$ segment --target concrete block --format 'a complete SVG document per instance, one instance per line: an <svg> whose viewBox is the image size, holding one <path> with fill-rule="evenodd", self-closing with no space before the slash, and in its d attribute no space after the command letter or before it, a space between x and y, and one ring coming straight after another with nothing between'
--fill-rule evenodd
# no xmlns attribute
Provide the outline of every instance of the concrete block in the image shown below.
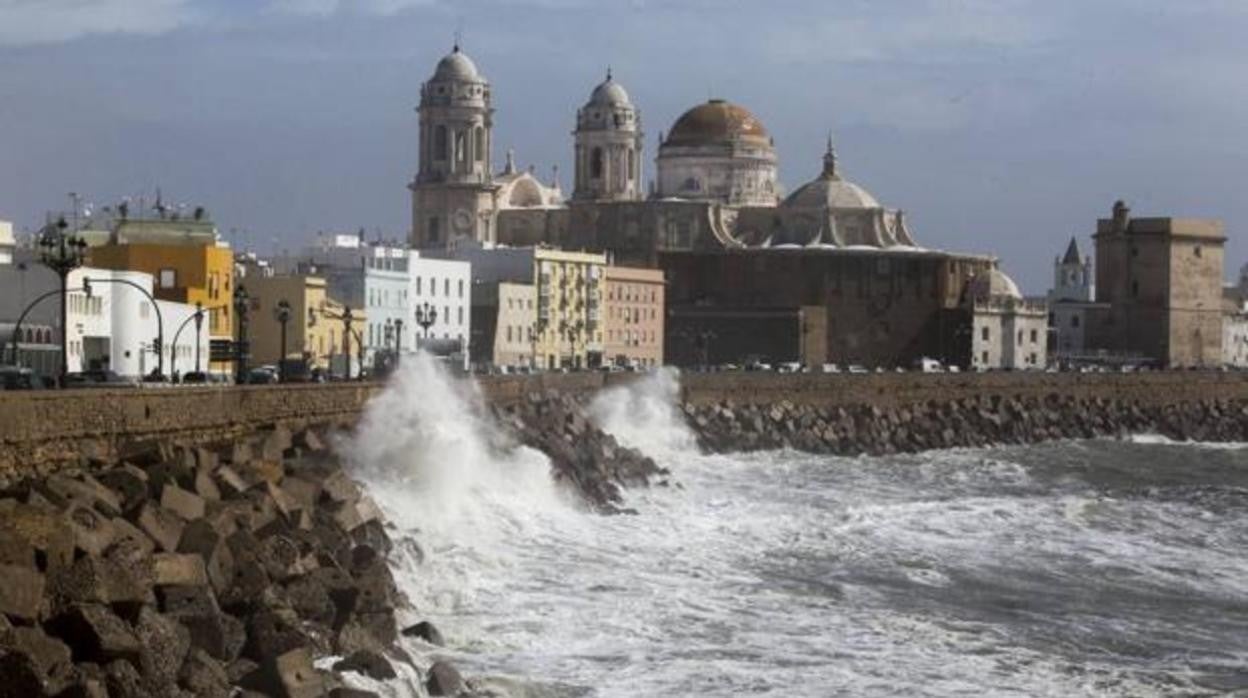
<svg viewBox="0 0 1248 698"><path fill-rule="evenodd" d="M222 494L211 471L200 470L195 474L194 487L195 493L205 500L221 500Z"/></svg>
<svg viewBox="0 0 1248 698"><path fill-rule="evenodd" d="M112 544L116 536L116 531L110 520L82 500L71 502L65 514L65 519L73 535L75 547L87 554L96 556L101 555L108 546Z"/></svg>
<svg viewBox="0 0 1248 698"><path fill-rule="evenodd" d="M227 498L239 495L248 489L248 485L235 469L230 466L221 466L216 470L215 477L220 485L220 489L223 497Z"/></svg>
<svg viewBox="0 0 1248 698"><path fill-rule="evenodd" d="M372 500L366 496L362 496L355 501L344 504L334 517L336 521L342 530L349 533L359 527L371 521L378 520L382 516L380 510Z"/></svg>
<svg viewBox="0 0 1248 698"><path fill-rule="evenodd" d="M9 617L32 621L39 618L46 581L44 575L32 567L8 565L0 565L0 611Z"/></svg>
<svg viewBox="0 0 1248 698"><path fill-rule="evenodd" d="M155 585L162 586L172 585L187 586L205 586L209 584L204 558L196 554L162 553L157 553L152 556L152 580Z"/></svg>
<svg viewBox="0 0 1248 698"><path fill-rule="evenodd" d="M121 658L135 665L139 664L141 647L138 639L127 623L117 616L106 606L94 604L75 604L49 623L50 629L70 646L76 659L104 664Z"/></svg>
<svg viewBox="0 0 1248 698"><path fill-rule="evenodd" d="M189 521L202 518L205 514L205 503L203 498L172 484L166 484L163 488L160 501L162 507L172 512L185 521Z"/></svg>
<svg viewBox="0 0 1248 698"><path fill-rule="evenodd" d="M185 524L180 518L164 508L149 501L142 506L136 523L140 529L156 542L160 549L167 552L175 552L183 531Z"/></svg>

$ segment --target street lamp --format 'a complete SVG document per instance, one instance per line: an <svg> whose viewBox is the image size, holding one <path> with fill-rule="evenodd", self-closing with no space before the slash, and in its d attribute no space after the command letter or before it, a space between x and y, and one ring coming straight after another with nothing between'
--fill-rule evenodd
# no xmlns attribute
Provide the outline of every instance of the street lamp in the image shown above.
<svg viewBox="0 0 1248 698"><path fill-rule="evenodd" d="M422 306L418 306L415 310L415 320L418 326L422 328L426 341L429 337L429 329L437 322L437 309L426 302Z"/></svg>
<svg viewBox="0 0 1248 698"><path fill-rule="evenodd" d="M331 320L341 320L344 324L344 330L343 334L345 369L344 376L346 380L350 380L351 343L352 325L354 318L352 310L348 305L341 315L334 315L323 307L319 309L320 314ZM308 308L309 326L315 325L315 316L316 310ZM360 348L360 365L363 369L363 343L361 337Z"/></svg>
<svg viewBox="0 0 1248 698"><path fill-rule="evenodd" d="M65 388L68 372L68 299L67 277L75 269L83 265L87 243L78 234L68 232L68 224L62 215L54 225L45 227L39 241L41 263L56 273L60 281L62 346L60 386Z"/></svg>
<svg viewBox="0 0 1248 698"><path fill-rule="evenodd" d="M287 325L291 316L291 307L288 301L282 299L276 305L274 311L275 318L280 325L280 351L278 367L279 373L279 381L284 383L286 378L287 338Z"/></svg>
<svg viewBox="0 0 1248 698"><path fill-rule="evenodd" d="M246 382L247 360L249 355L247 341L248 317L250 298L244 286L237 285L233 294L233 301L238 323L238 338L234 347L235 369L235 384L242 384Z"/></svg>
<svg viewBox="0 0 1248 698"><path fill-rule="evenodd" d="M197 373L201 371L200 352L201 338L201 332L203 320L203 307L201 302L197 302L196 305L197 310L194 317L196 331L195 352L195 370Z"/></svg>

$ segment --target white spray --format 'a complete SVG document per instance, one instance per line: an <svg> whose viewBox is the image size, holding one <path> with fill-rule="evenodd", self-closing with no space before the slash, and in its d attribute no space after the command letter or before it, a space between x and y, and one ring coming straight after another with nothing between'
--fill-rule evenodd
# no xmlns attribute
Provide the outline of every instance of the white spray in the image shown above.
<svg viewBox="0 0 1248 698"><path fill-rule="evenodd" d="M593 400L589 408L590 417L600 428L613 435L624 445L637 449L663 463L678 460L670 457L696 450L696 437L687 425L679 408L679 371L670 367L661 369L636 382L604 391Z"/></svg>

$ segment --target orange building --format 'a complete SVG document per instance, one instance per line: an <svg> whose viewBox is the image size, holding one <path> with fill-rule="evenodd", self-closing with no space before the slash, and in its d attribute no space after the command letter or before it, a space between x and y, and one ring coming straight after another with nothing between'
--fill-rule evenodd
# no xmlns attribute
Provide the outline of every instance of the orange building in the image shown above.
<svg viewBox="0 0 1248 698"><path fill-rule="evenodd" d="M195 305L200 303L209 317L204 326L212 339L231 339L235 333L232 303L232 295L235 282L233 252L229 247L218 241L215 228L211 222L204 220L156 218L152 219L124 219L118 222L107 243L89 249L88 266L113 270L141 271L152 275L154 282L153 294L159 299ZM228 365L214 363L210 368L215 371L229 371Z"/></svg>
<svg viewBox="0 0 1248 698"><path fill-rule="evenodd" d="M604 308L605 312L604 363L648 367L661 366L664 360L665 294L665 280L663 270L626 267L609 266L604 269L605 291Z"/></svg>

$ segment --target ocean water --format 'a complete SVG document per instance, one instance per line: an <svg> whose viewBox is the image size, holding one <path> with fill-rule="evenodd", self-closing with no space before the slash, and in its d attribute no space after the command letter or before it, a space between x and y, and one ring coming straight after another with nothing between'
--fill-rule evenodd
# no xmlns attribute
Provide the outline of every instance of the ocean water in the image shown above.
<svg viewBox="0 0 1248 698"><path fill-rule="evenodd" d="M594 516L550 483L542 454L498 442L470 386L448 382L429 361L411 362L370 409L352 446L356 472L395 523L397 577L412 606L404 621L432 620L449 639L446 649L411 643L407 648L421 663L444 655L502 696L1158 696L1248 695L1248 450L1227 443L1216 447L1168 443L1148 436L1125 442L1091 441L874 458L840 458L784 452L708 456L700 454L674 411L675 375L663 372L630 389L602 394L591 410L597 423L673 470L673 486L630 491L631 516ZM389 696L422 696L411 671L388 685L359 683Z"/></svg>

